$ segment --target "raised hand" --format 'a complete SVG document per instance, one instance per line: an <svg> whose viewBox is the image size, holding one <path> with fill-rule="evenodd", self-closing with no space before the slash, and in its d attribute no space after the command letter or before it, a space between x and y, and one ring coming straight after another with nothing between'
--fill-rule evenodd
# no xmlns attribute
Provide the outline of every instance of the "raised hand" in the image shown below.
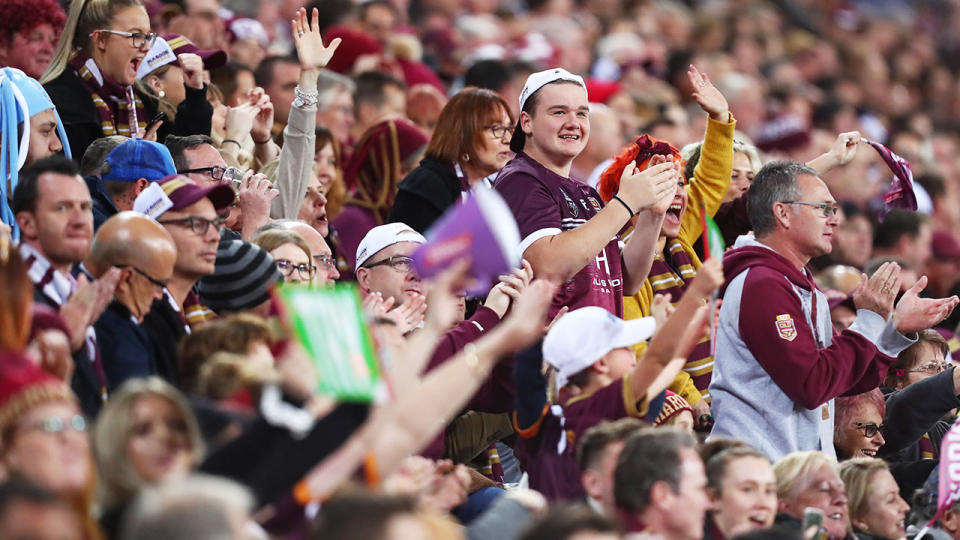
<svg viewBox="0 0 960 540"><path fill-rule="evenodd" d="M183 71L184 84L188 87L199 89L203 89L203 74L204 68L202 59L199 55L190 53L177 54L177 58Z"/></svg>
<svg viewBox="0 0 960 540"><path fill-rule="evenodd" d="M499 328L504 332L504 340L502 344L504 349L512 351L518 350L529 345L544 335L545 328L543 324L549 306L557 288L556 284L543 279L539 279L534 281L526 288L514 305L509 315L504 320Z"/></svg>
<svg viewBox="0 0 960 540"><path fill-rule="evenodd" d="M341 42L341 38L335 38L328 46L324 46L320 32L319 21L319 11L315 7L312 12L312 23L308 23L306 8L300 8L291 22L292 35L302 70L314 70L319 71L325 67Z"/></svg>
<svg viewBox="0 0 960 540"><path fill-rule="evenodd" d="M260 87L255 87L248 92L248 103L256 110L256 114L253 119L251 125L250 134L255 142L269 142L274 122L274 106L269 95Z"/></svg>
<svg viewBox="0 0 960 540"><path fill-rule="evenodd" d="M691 64L688 69L688 78L690 83L694 90L692 96L703 110L708 113L711 118L717 121L726 122L729 120L729 107L726 99L723 95L711 82L706 74L699 71L696 67Z"/></svg>
<svg viewBox="0 0 960 540"><path fill-rule="evenodd" d="M692 292L702 298L706 298L723 283L724 279L721 259L718 257L711 257L705 261L698 271L691 286Z"/></svg>
<svg viewBox="0 0 960 540"><path fill-rule="evenodd" d="M523 259L521 268L515 270L510 274L500 276L498 284L492 288L484 304L484 306L494 310L498 314L500 318L504 317L512 302L517 300L524 289L530 282L533 276L533 270L529 263Z"/></svg>
<svg viewBox="0 0 960 540"><path fill-rule="evenodd" d="M436 276L432 282L428 284L427 296L429 301L429 308L426 313L425 324L436 330L445 331L459 322L460 312L458 307L460 293L469 286L470 278L468 273L470 266L470 259L462 259L453 263L446 269Z"/></svg>
<svg viewBox="0 0 960 540"><path fill-rule="evenodd" d="M857 131L840 133L827 152L806 163L820 174L839 166L845 165L851 161L856 153L862 135Z"/></svg>
<svg viewBox="0 0 960 540"><path fill-rule="evenodd" d="M894 313L894 323L897 331L904 334L924 330L933 326L948 317L960 302L957 296L953 296L946 298L935 299L918 297L927 284L927 279L924 275L906 292L897 304Z"/></svg>
<svg viewBox="0 0 960 540"><path fill-rule="evenodd" d="M251 237L254 232L269 220L269 213L272 200L279 195L279 191L275 189L264 174L254 174L252 170L248 170L244 175L238 187L238 205L241 211L242 227L245 240L248 240L248 232Z"/></svg>
<svg viewBox="0 0 960 540"><path fill-rule="evenodd" d="M675 310L675 309L671 301L673 296L669 293L664 294L659 294L655 295L651 304L651 314L654 318L656 322L656 330L658 330L662 327L666 320Z"/></svg>
<svg viewBox="0 0 960 540"><path fill-rule="evenodd" d="M250 134L258 111L247 103L239 106L229 108L226 115L225 126L225 140L242 141Z"/></svg>
<svg viewBox="0 0 960 540"><path fill-rule="evenodd" d="M894 309L894 303L896 296L900 289L902 279L900 275L901 270L898 264L893 262L887 262L882 265L868 280L865 275L861 275L861 280L852 295L856 309L865 309L875 312L887 320Z"/></svg>

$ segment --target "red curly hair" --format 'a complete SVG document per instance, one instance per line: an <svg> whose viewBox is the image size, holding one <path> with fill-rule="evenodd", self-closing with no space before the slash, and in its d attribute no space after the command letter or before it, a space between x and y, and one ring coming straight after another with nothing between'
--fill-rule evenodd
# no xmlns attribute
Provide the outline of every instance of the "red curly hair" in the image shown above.
<svg viewBox="0 0 960 540"><path fill-rule="evenodd" d="M665 141L659 140L647 135L642 135L637 140L626 147L601 174L598 183L598 191L604 202L609 202L618 191L622 173L630 162L635 163L641 171L647 168L652 157L656 155L670 156L676 162L682 163L682 159L677 148Z"/></svg>
<svg viewBox="0 0 960 540"><path fill-rule="evenodd" d="M61 31L66 19L66 15L57 0L3 0L0 4L0 39L9 43L15 34L22 31L32 29L44 23L48 23L57 31Z"/></svg>

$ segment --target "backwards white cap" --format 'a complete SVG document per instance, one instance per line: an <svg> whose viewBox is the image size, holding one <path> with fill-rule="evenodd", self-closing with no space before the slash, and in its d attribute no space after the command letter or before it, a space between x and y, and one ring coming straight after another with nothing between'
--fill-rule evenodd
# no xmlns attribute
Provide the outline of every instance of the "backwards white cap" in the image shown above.
<svg viewBox="0 0 960 540"><path fill-rule="evenodd" d="M559 81L568 81L577 83L583 88L586 94L586 86L582 77L578 75L573 74L562 68L554 68L534 73L529 76L519 97L519 103L521 111L526 101L531 95L544 86L551 83Z"/></svg>
<svg viewBox="0 0 960 540"><path fill-rule="evenodd" d="M366 234L357 247L355 267L359 269L368 259L381 250L385 248L400 242L414 242L418 244L426 244L426 238L406 224L397 222L378 226L373 228Z"/></svg>
<svg viewBox="0 0 960 540"><path fill-rule="evenodd" d="M544 359L557 370L557 383L559 388L566 385L570 377L586 369L612 350L635 345L649 338L655 330L656 324L654 317L647 317L625 321L598 306L589 306L569 312L556 321L545 338L543 344Z"/></svg>

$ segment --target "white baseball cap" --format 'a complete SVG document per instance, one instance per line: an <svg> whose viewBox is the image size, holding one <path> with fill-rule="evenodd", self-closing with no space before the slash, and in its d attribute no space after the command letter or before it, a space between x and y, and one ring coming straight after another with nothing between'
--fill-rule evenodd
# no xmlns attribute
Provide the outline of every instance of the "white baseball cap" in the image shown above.
<svg viewBox="0 0 960 540"><path fill-rule="evenodd" d="M567 81L579 84L583 89L585 96L587 92L585 82L581 76L573 74L562 68L553 68L529 75L524 87L519 97L519 104L521 112L528 98L545 85L559 81ZM511 150L517 153L521 152L526 139L518 121L510 146Z"/></svg>
<svg viewBox="0 0 960 540"><path fill-rule="evenodd" d="M413 242L419 244L425 244L426 240L423 235L416 231L406 224L399 223L391 223L375 227L368 231L357 247L356 258L356 268L362 266L368 259L381 250L385 248L400 242Z"/></svg>
<svg viewBox="0 0 960 540"><path fill-rule="evenodd" d="M626 321L597 306L589 306L572 311L564 315L555 323L546 336L543 343L543 355L545 360L557 370L557 386L562 387L566 385L570 376L577 374L593 364L612 350L635 345L649 338L657 327L654 317L646 317Z"/></svg>
<svg viewBox="0 0 960 540"><path fill-rule="evenodd" d="M168 64L175 63L179 64L178 58L170 46L164 38L158 36L154 41L150 49L137 69L137 78L139 81L158 68Z"/></svg>

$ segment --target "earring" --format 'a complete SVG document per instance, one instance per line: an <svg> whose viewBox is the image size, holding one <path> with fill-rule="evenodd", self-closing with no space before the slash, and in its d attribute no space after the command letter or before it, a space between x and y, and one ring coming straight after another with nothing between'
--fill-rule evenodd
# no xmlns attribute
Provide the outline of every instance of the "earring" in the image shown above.
<svg viewBox="0 0 960 540"><path fill-rule="evenodd" d="M165 92L162 90L160 90L158 94L159 99L160 98L164 98L165 96Z"/></svg>
<svg viewBox="0 0 960 540"><path fill-rule="evenodd" d="M468 162L469 160L469 155L467 154L463 154L461 158L463 160L461 161Z"/></svg>

